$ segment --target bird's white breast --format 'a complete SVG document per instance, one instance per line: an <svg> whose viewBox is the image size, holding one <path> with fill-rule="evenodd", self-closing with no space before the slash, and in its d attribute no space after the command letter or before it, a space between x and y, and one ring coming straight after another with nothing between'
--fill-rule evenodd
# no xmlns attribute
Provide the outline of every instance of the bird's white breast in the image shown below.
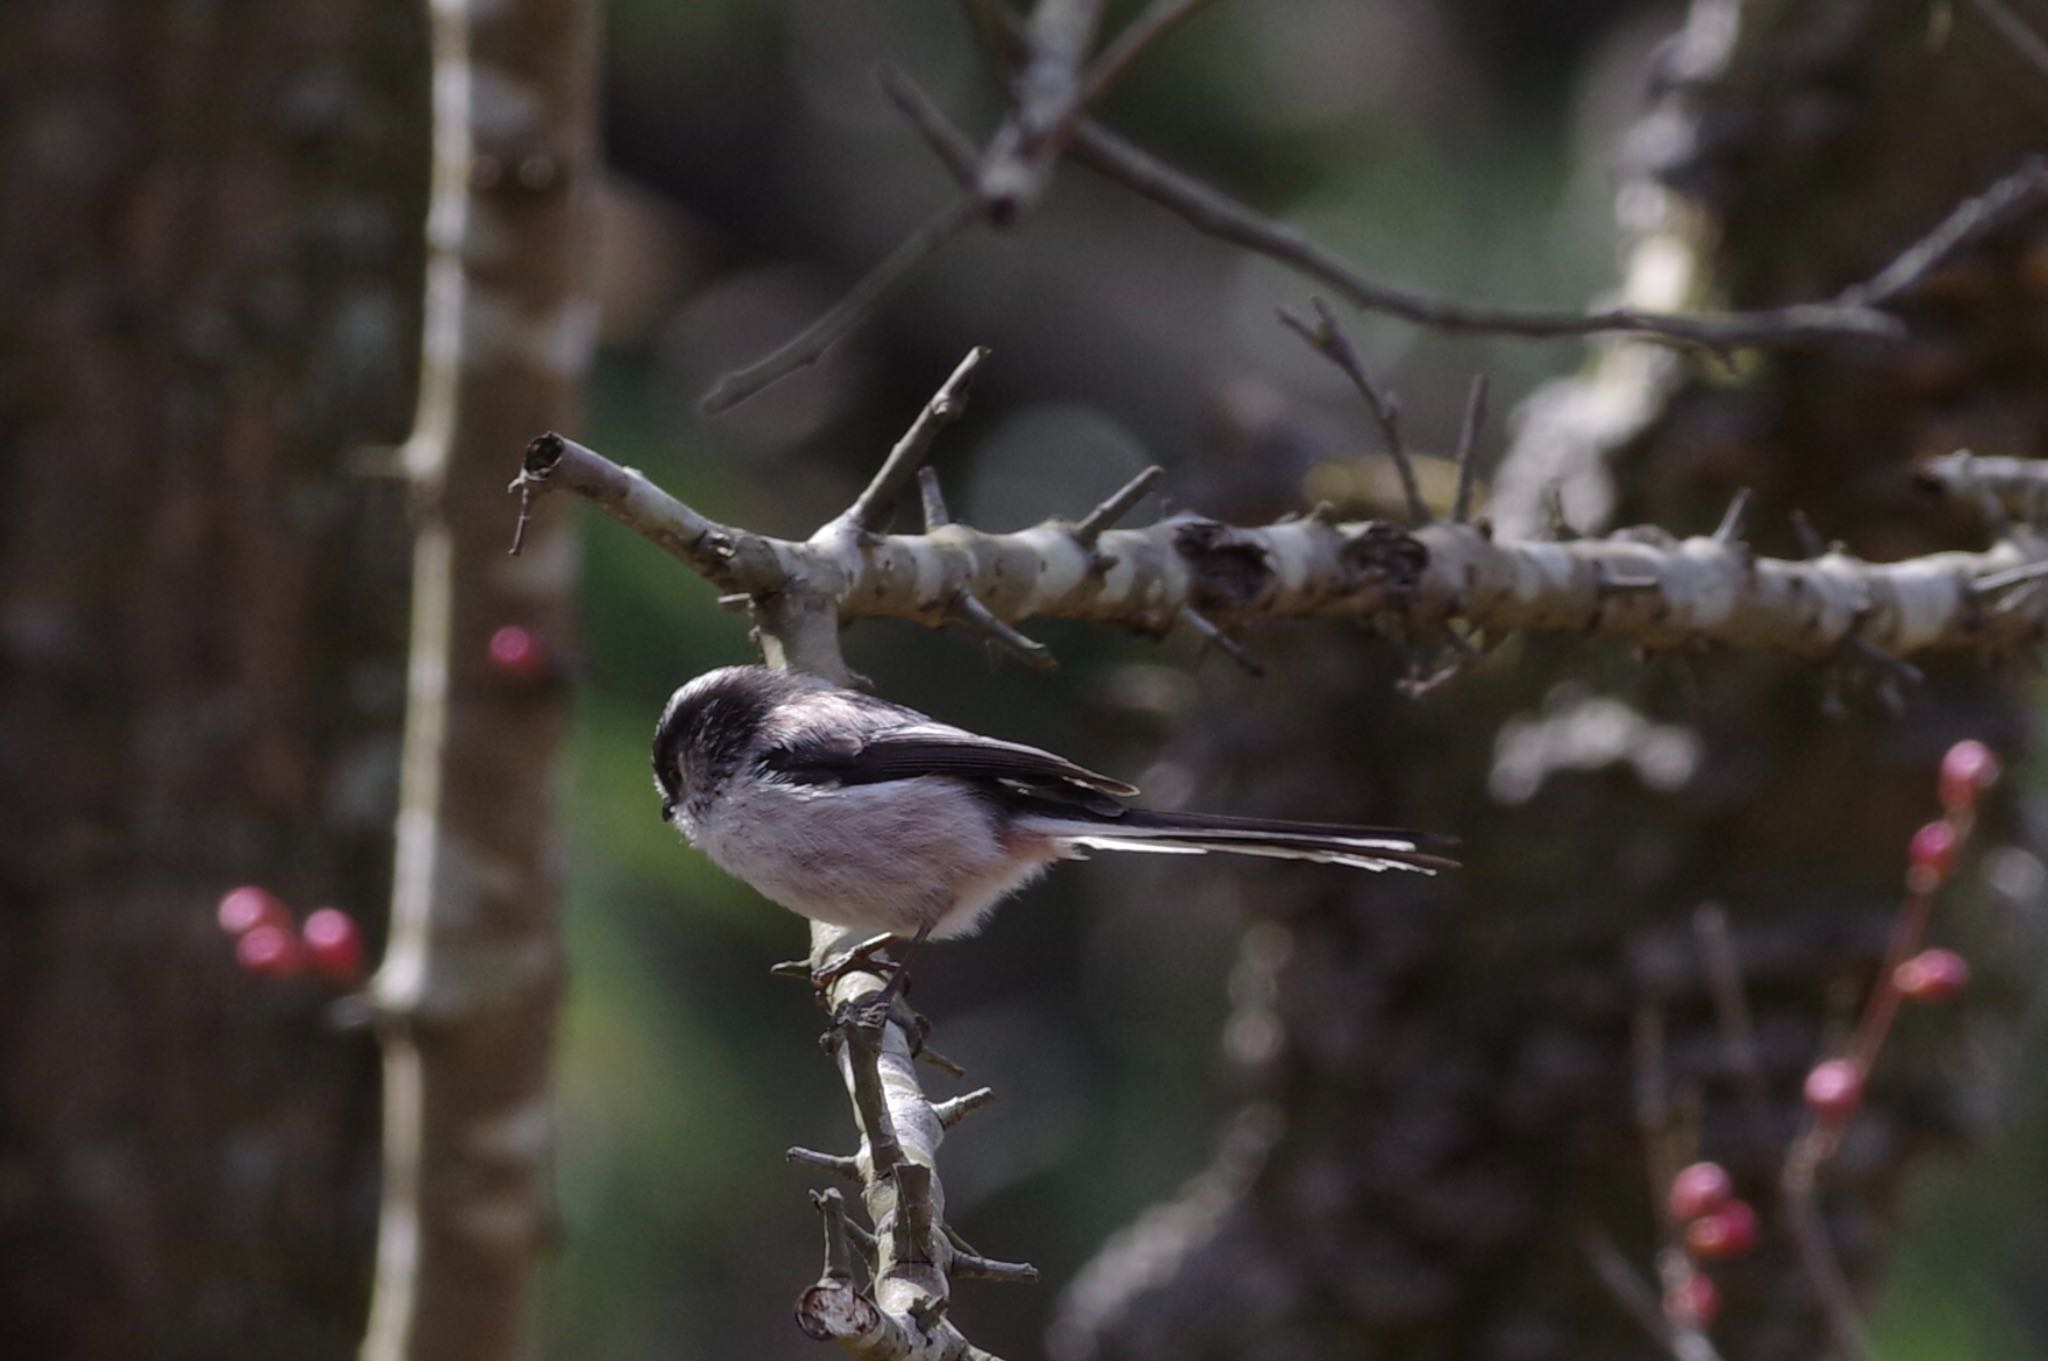
<svg viewBox="0 0 2048 1361"><path fill-rule="evenodd" d="M864 931L908 936L927 924L939 938L970 933L994 902L1040 873L1049 856L1019 856L1005 845L996 813L958 780L935 776L865 785L817 786L762 779L741 781L700 813L683 815L682 829L715 863L771 900L805 917Z"/></svg>

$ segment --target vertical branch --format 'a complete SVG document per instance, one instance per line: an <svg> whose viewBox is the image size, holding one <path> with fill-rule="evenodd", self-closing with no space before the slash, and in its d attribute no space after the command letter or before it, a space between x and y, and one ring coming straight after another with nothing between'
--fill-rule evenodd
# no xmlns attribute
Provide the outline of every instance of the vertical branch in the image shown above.
<svg viewBox="0 0 2048 1361"><path fill-rule="evenodd" d="M530 1354L527 1292L548 1234L549 1072L560 971L550 776L566 712L547 668L493 665L494 639L518 636L526 655L560 646L567 624L573 548L560 527L534 526L522 557L504 555L502 457L536 430L567 421L588 351L593 319L574 260L590 154L595 21L586 0L435 0L433 7L433 165L423 362L415 426L401 462L414 490L416 530L410 659L389 951L374 983L385 1053L385 1180L366 1361L495 1361Z"/></svg>

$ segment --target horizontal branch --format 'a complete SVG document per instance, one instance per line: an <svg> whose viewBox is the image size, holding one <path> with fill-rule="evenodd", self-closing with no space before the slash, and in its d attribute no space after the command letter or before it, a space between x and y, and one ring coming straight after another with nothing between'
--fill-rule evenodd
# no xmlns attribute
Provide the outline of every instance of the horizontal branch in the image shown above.
<svg viewBox="0 0 2048 1361"><path fill-rule="evenodd" d="M2048 460L1993 456L1984 457L1961 451L1921 462L1914 476L1923 487L1968 506L1983 508L1995 519L2007 514L2033 522L2048 514Z"/></svg>
<svg viewBox="0 0 2048 1361"><path fill-rule="evenodd" d="M952 523L925 535L854 536L829 531L799 543L718 525L581 445L548 434L529 447L521 489L576 491L684 561L721 589L767 599L787 591L830 602L840 620L892 616L941 625L963 591L1007 624L1041 616L1091 620L1161 634L1192 610L1224 627L1263 617L1339 617L1370 621L1405 636L1440 629L1457 619L1486 632L1588 632L1650 648L1716 645L1820 657L1842 651L1900 655L1944 649L2011 649L2037 641L2048 613L2048 592L2022 589L2036 579L2025 569L2045 556L2008 540L1983 553L1951 552L1880 565L1833 550L1807 561L1755 557L1743 544L1708 536L1678 540L1653 529L1569 542L1497 540L1482 526L1437 522L1411 529L1315 516L1256 527L1235 527L1186 513L1141 529L1106 530L1091 544L1058 519L1016 533L990 534Z"/></svg>

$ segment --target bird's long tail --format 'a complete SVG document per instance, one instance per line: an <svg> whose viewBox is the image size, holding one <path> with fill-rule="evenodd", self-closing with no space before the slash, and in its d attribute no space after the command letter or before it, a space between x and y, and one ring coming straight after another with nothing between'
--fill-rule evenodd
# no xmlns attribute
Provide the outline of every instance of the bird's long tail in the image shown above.
<svg viewBox="0 0 2048 1361"><path fill-rule="evenodd" d="M1132 809L1096 818L1080 815L1032 817L1031 828L1075 847L1136 852L1196 854L1214 852L1329 863L1374 871L1398 869L1428 874L1458 868L1458 862L1424 848L1449 844L1446 838L1399 829L1283 821Z"/></svg>

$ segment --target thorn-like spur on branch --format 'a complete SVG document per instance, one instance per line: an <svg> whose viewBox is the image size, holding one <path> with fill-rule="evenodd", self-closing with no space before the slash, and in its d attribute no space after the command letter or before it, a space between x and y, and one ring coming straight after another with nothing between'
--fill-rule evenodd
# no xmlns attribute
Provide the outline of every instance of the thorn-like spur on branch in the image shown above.
<svg viewBox="0 0 2048 1361"><path fill-rule="evenodd" d="M1464 524L1470 521L1478 435L1484 423L1487 410L1488 380L1484 373L1474 375L1468 394L1455 457L1457 480L1451 516L1454 523Z"/></svg>
<svg viewBox="0 0 2048 1361"><path fill-rule="evenodd" d="M1104 530L1090 547L1058 520L1015 533L990 535L956 523L933 535L819 535L804 543L778 540L718 525L578 444L544 436L556 456L527 466L537 491L570 490L589 497L727 590L769 597L791 593L817 600L829 621L883 616L939 623L962 590L1006 625L1037 617L1088 619L1158 634L1189 608L1219 630L1263 617L1343 617L1385 624L1409 638L1461 621L1491 637L1526 631L1594 633L1651 649L1701 645L1780 651L1817 659L1855 655L1899 658L1934 650L2008 651L2037 643L2048 625L2048 592L2013 591L1989 603L1982 594L2033 579L2048 556L2009 539L1983 552L1949 552L1885 564L1862 561L1834 548L1808 561L1764 558L1706 536L1678 541L1652 530L1566 542L1496 540L1483 527L1439 521L1413 529L1313 516L1264 526L1238 528L1184 513L1143 528Z"/></svg>
<svg viewBox="0 0 2048 1361"><path fill-rule="evenodd" d="M725 411L791 374L819 361L835 344L895 295L921 265L979 218L984 210L974 195L964 193L929 218L866 275L841 300L809 326L765 357L721 376L701 401L701 409L710 415Z"/></svg>
<svg viewBox="0 0 2048 1361"><path fill-rule="evenodd" d="M1057 661L1050 650L997 617L971 593L963 591L952 598L948 612L949 618L981 634L994 644L1037 671L1057 669Z"/></svg>
<svg viewBox="0 0 2048 1361"><path fill-rule="evenodd" d="M943 1128L951 1129L965 1119L993 1103L996 1096L992 1088L982 1087L959 1096L933 1104L933 1112Z"/></svg>
<svg viewBox="0 0 2048 1361"><path fill-rule="evenodd" d="M1001 1283L1024 1284L1035 1283L1041 1278L1037 1268L1029 1263L1016 1263L997 1260L957 1250L953 1258L952 1274L955 1279L978 1279Z"/></svg>
<svg viewBox="0 0 2048 1361"><path fill-rule="evenodd" d="M1153 465L1143 470L1073 526L1072 532L1075 539L1084 546L1093 547L1103 532L1124 518L1165 475L1164 467Z"/></svg>
<svg viewBox="0 0 2048 1361"><path fill-rule="evenodd" d="M918 480L925 530L928 534L952 522L936 470L927 466L918 470Z"/></svg>
<svg viewBox="0 0 2048 1361"><path fill-rule="evenodd" d="M1283 308L1278 313L1280 321L1341 370L1363 397L1381 430L1388 452L1399 474L1411 524L1422 525L1432 519L1402 437L1398 397L1378 385L1339 324L1327 303L1319 297L1311 301L1319 319L1313 327Z"/></svg>
<svg viewBox="0 0 2048 1361"><path fill-rule="evenodd" d="M1752 495L1751 488L1740 488L1731 500L1713 535L1715 542L1725 545L1735 545L1741 543Z"/></svg>
<svg viewBox="0 0 2048 1361"><path fill-rule="evenodd" d="M867 534L883 530L897 503L930 456L939 431L962 416L973 376L991 351L979 346L972 348L941 387L926 404L870 482L840 519Z"/></svg>
<svg viewBox="0 0 2048 1361"><path fill-rule="evenodd" d="M1264 677L1264 667L1254 659L1248 651L1215 622L1190 605L1184 605L1178 613L1179 621L1200 635L1207 644L1215 646L1253 677Z"/></svg>
<svg viewBox="0 0 2048 1361"><path fill-rule="evenodd" d="M863 1178L858 1159L851 1156L830 1154L798 1146L793 1146L786 1150L785 1159L791 1164L812 1167L857 1182Z"/></svg>

